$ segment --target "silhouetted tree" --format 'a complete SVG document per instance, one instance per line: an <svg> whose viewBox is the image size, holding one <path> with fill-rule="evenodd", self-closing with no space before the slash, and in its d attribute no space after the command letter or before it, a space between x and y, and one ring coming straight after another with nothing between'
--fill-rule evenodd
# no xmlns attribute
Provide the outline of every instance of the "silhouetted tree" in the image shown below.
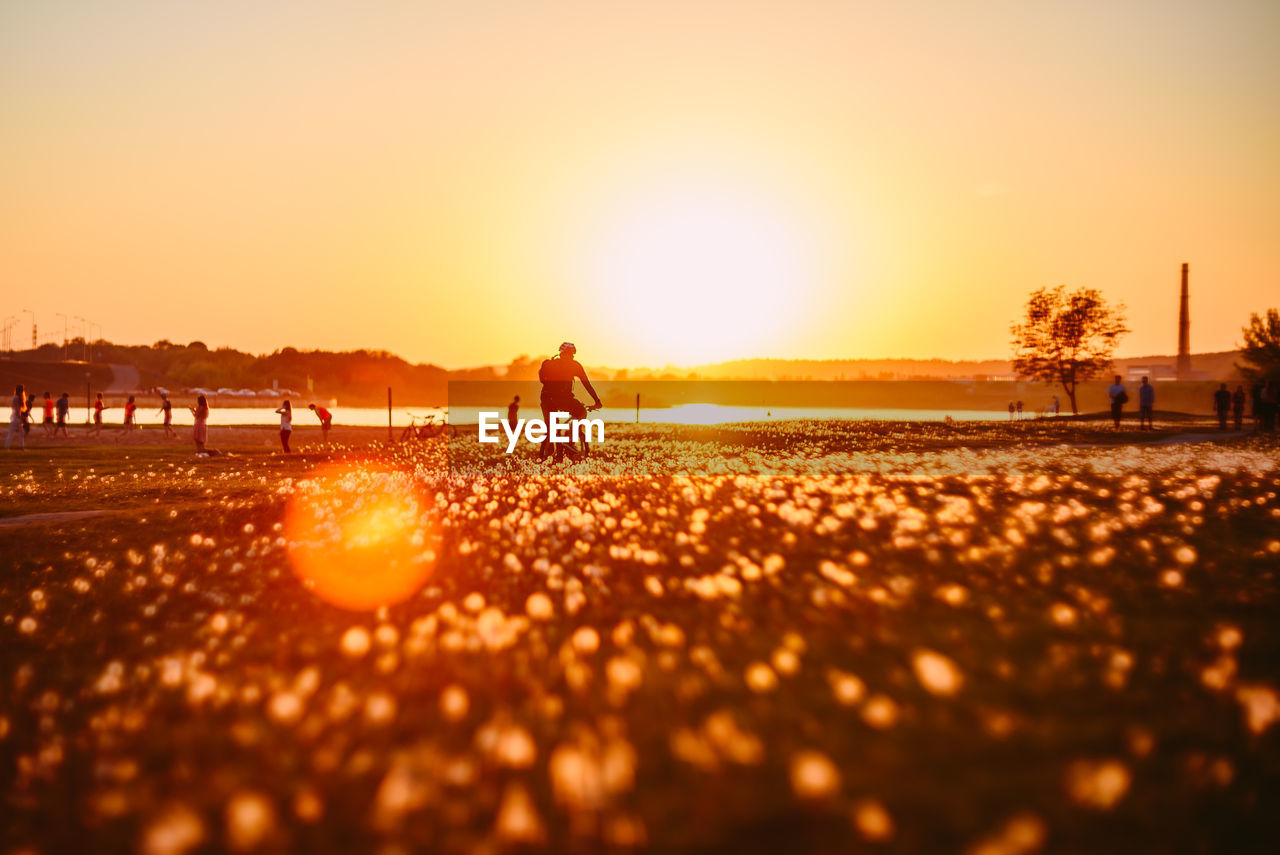
<svg viewBox="0 0 1280 855"><path fill-rule="evenodd" d="M541 363L541 359L536 360L527 355L520 355L509 363L503 376L508 380L536 380L538 376L538 370Z"/></svg>
<svg viewBox="0 0 1280 855"><path fill-rule="evenodd" d="M1246 364L1237 366L1245 378L1251 382L1271 380L1280 382L1280 312L1275 309L1268 309L1264 317L1257 314L1251 314L1249 325L1243 328L1244 344L1242 348L1242 358Z"/></svg>
<svg viewBox="0 0 1280 855"><path fill-rule="evenodd" d="M1068 292L1063 285L1035 290L1029 297L1023 322L1012 326L1014 358L1014 369L1017 374L1041 380L1048 384L1060 384L1068 396L1073 414L1078 413L1076 393L1078 383L1094 378L1110 367L1113 353L1120 337L1127 332L1123 305L1109 306L1097 290L1084 288Z"/></svg>

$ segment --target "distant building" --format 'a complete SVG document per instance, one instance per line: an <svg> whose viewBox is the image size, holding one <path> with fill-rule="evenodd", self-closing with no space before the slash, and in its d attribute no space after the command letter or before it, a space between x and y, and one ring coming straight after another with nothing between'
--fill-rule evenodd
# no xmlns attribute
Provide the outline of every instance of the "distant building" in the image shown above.
<svg viewBox="0 0 1280 855"><path fill-rule="evenodd" d="M1130 381L1140 381L1143 376L1147 376L1152 382L1172 380L1176 379L1175 366L1166 364L1150 364L1146 365L1136 365L1128 366L1125 370L1125 378Z"/></svg>

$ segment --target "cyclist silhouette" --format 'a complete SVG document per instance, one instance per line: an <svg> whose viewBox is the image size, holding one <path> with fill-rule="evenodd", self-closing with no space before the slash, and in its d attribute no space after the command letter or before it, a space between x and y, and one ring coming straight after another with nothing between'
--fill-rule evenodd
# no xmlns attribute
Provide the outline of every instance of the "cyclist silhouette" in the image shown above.
<svg viewBox="0 0 1280 855"><path fill-rule="evenodd" d="M589 411L602 408L602 404L585 371L576 358L576 347L571 341L560 344L558 356L544 360L539 370L539 379L542 384L540 401L544 421L550 426L554 412L566 412L573 420L585 418ZM593 406L587 409L573 394L573 383L577 378L594 400ZM552 446L549 431L539 450L539 459L545 458ZM555 450L555 459L559 461L564 455L566 450L558 446Z"/></svg>

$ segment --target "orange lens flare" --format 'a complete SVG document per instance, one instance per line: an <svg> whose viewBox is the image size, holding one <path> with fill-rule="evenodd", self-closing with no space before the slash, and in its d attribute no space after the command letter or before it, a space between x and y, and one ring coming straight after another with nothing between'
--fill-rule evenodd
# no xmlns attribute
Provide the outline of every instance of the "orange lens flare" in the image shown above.
<svg viewBox="0 0 1280 855"><path fill-rule="evenodd" d="M405 473L362 468L357 465L347 464L323 468L298 483L286 513L285 528L292 568L308 589L327 602L350 610L368 610L404 601L416 593L433 572L440 538L427 518L427 505L415 491L412 477Z"/></svg>

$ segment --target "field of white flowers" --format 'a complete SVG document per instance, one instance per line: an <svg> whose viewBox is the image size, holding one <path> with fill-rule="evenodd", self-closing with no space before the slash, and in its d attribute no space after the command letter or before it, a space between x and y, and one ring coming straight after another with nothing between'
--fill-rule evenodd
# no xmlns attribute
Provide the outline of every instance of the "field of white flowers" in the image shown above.
<svg viewBox="0 0 1280 855"><path fill-rule="evenodd" d="M341 449L321 459L248 452L198 461L175 449L54 450L40 460L3 460L5 514L97 510L100 516L0 524L0 850L7 852L600 852L829 852L1274 851L1280 800L1280 444L1268 438L1158 446L1121 444L1099 427L788 422L715 428L619 428L585 463L548 464L459 438L450 443Z"/></svg>

